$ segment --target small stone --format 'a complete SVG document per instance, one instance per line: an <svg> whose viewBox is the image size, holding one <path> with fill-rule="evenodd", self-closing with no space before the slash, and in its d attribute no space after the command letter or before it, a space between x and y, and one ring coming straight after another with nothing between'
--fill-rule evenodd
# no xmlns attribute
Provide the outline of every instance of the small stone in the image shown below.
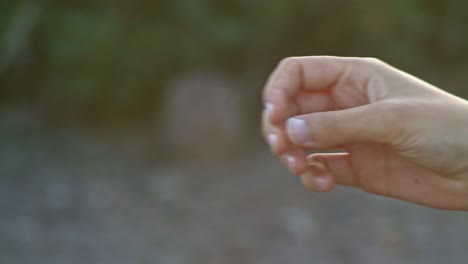
<svg viewBox="0 0 468 264"><path fill-rule="evenodd" d="M206 160L210 161L224 159L237 150L241 142L241 137L243 122L241 117L242 111L235 84L231 81L214 72L199 72L184 75L174 81L169 85L164 116L163 126L169 149L173 150L179 156L185 156L191 159Z"/></svg>

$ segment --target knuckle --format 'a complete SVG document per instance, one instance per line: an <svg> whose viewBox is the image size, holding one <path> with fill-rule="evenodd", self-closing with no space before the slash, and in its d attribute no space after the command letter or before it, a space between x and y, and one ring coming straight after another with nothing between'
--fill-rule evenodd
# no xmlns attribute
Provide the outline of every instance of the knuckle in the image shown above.
<svg viewBox="0 0 468 264"><path fill-rule="evenodd" d="M295 64L297 60L297 57L287 57L283 59L282 59L279 64L280 66L284 66L286 67L292 64Z"/></svg>
<svg viewBox="0 0 468 264"><path fill-rule="evenodd" d="M287 57L283 59L282 59L279 64L277 68L277 72L281 73L284 72L289 72L296 67L297 67L298 63L297 60L299 59L296 57Z"/></svg>
<svg viewBox="0 0 468 264"><path fill-rule="evenodd" d="M319 189L316 183L310 175L305 175L301 177L301 180L304 187L310 191L315 192L320 192L329 191L330 187L329 187L325 190L321 190Z"/></svg>
<svg viewBox="0 0 468 264"><path fill-rule="evenodd" d="M378 66L386 63L383 62L383 61L377 58L373 57L365 57L361 59L364 60L362 61L369 65Z"/></svg>
<svg viewBox="0 0 468 264"><path fill-rule="evenodd" d="M352 62L356 67L367 70L368 71L375 71L384 67L385 64L386 63L381 60L377 58L371 57L363 57L359 58L353 58Z"/></svg>
<svg viewBox="0 0 468 264"><path fill-rule="evenodd" d="M350 78L358 82L358 86L370 87L368 85L375 85L375 84L386 70L386 64L380 60L376 58L365 58L357 57L355 58L350 58L348 65L348 74L352 74L353 78ZM382 89L382 87L378 87L378 89Z"/></svg>

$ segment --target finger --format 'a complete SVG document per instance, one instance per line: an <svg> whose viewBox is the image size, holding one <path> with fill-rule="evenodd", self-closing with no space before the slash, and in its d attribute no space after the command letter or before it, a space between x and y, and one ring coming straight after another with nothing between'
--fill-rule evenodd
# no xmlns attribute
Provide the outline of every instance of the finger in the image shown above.
<svg viewBox="0 0 468 264"><path fill-rule="evenodd" d="M297 94L302 90L315 91L323 91L332 87L343 75L346 71L347 66L354 60L348 58L332 57L321 56L323 57L300 57L284 59L279 65L270 77L264 89L263 99L265 107L274 108L271 122L277 124L283 122L287 115L297 111L297 109L288 109L296 107L296 104L286 104L287 100L294 99Z"/></svg>
<svg viewBox="0 0 468 264"><path fill-rule="evenodd" d="M269 112L267 121L274 125L283 125L285 120L290 117L299 113L296 105L294 101L290 98L284 95L283 91L278 90L275 94L275 96L265 104L265 109Z"/></svg>
<svg viewBox="0 0 468 264"><path fill-rule="evenodd" d="M293 174L298 175L302 174L306 171L307 167L305 152L297 146L295 146L289 141L285 132L284 126L280 126L274 125L270 122L271 109L264 109L262 116L262 128L263 134L265 139L269 145L272 152L276 155L280 156L280 158L283 162Z"/></svg>
<svg viewBox="0 0 468 264"><path fill-rule="evenodd" d="M335 109L335 105L329 94L325 93L311 93L301 92L294 98L290 98L287 103L285 98L278 98L277 104L268 104L264 110L262 119L263 127L274 127L276 131L283 128L285 120L297 115L319 112L330 111ZM265 137L269 137L267 133Z"/></svg>
<svg viewBox="0 0 468 264"><path fill-rule="evenodd" d="M286 129L289 140L305 148L326 149L348 144L368 142L373 143L391 144L397 137L400 134L403 120L398 118L393 108L389 108L385 103L378 103L376 104L368 105L337 111L315 113L292 118L287 121Z"/></svg>
<svg viewBox="0 0 468 264"><path fill-rule="evenodd" d="M321 175L316 174L309 170L309 171L300 176L303 185L308 189L311 191L316 192L329 192L333 190L335 186L334 179L332 175L326 174L319 174Z"/></svg>
<svg viewBox="0 0 468 264"><path fill-rule="evenodd" d="M335 104L330 95L330 94L322 92L314 92L314 93L302 91L299 94L292 98L286 98L278 99L277 103L275 108L272 103L267 106L271 109L273 108L275 109L274 114L272 112L269 119L272 125L279 126L283 125L287 119L297 115L309 114L311 113L329 111L335 110L336 108Z"/></svg>
<svg viewBox="0 0 468 264"><path fill-rule="evenodd" d="M284 59L270 77L264 90L264 102L267 103L272 101L280 92L289 97L292 97L297 94L299 90L305 90L318 91L328 89L338 82L341 77L345 73L348 66L353 60L349 58L322 56L318 56L314 57L295 57Z"/></svg>
<svg viewBox="0 0 468 264"><path fill-rule="evenodd" d="M280 157L280 159L282 162L288 169L291 173L298 176L304 174L307 170L308 168L306 156L305 152L301 149L297 148L293 148L290 150L285 154Z"/></svg>
<svg viewBox="0 0 468 264"><path fill-rule="evenodd" d="M307 159L308 165L323 170L321 171L316 171L315 175L316 174L329 174L333 177L336 184L341 185L347 186L354 187L358 186L354 170L351 164L350 154L346 153L332 153L330 154L313 154L308 156Z"/></svg>
<svg viewBox="0 0 468 264"><path fill-rule="evenodd" d="M275 112L275 118L270 119L272 123L276 125L281 124L288 118L298 115L307 114L317 112L331 111L336 109L335 103L331 97L328 93L321 92L317 93L318 92L313 93L301 91L295 96L291 98L283 98L283 100L278 100L276 109L280 110ZM273 107L271 104L269 107Z"/></svg>
<svg viewBox="0 0 468 264"><path fill-rule="evenodd" d="M263 122L262 127L264 136L269 145L271 150L275 155L279 156L283 163L290 171L292 173L296 175L300 175L306 171L307 167L306 157L305 153L302 149L297 146L295 146L288 140L284 127L278 127L271 124L267 122L268 117L268 111L263 111Z"/></svg>
<svg viewBox="0 0 468 264"><path fill-rule="evenodd" d="M262 129L263 135L271 150L273 154L279 155L283 155L287 152L289 147L288 144L288 140L286 135L285 130L273 125L268 121L270 113L269 110L264 110L262 116Z"/></svg>
<svg viewBox="0 0 468 264"><path fill-rule="evenodd" d="M296 112L300 115L308 114L318 112L323 112L335 110L336 106L334 102L329 93L323 92L307 92L303 91L298 94L295 98L295 103L297 104L297 108ZM295 113L291 113L288 117L292 117Z"/></svg>
<svg viewBox="0 0 468 264"><path fill-rule="evenodd" d="M331 91L335 87L341 86L353 90L358 94L363 95L363 98L369 98L368 91L370 80L375 77L377 70L382 68L383 63L375 59L367 58L351 58L324 56L314 56L310 57L293 57L285 59L280 63L269 79L264 89L263 96L264 105L270 104L275 105L280 103L281 98L292 98L297 95L300 91L319 92ZM381 91L373 91L372 95L384 93ZM274 122L276 122L276 115L273 115ZM373 87L374 89L380 87Z"/></svg>

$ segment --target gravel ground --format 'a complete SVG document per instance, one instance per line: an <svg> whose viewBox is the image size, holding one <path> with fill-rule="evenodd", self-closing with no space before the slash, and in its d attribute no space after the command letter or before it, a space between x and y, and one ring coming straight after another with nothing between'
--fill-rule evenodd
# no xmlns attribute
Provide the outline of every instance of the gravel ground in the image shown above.
<svg viewBox="0 0 468 264"><path fill-rule="evenodd" d="M23 126L12 128L5 120L0 145L0 263L100 263L151 263L166 264L257 263L261 264L306 263L334 264L339 263L367 263L371 264L418 263L468 263L468 217L467 213L438 211L370 195L358 190L339 188L331 194L312 194L303 189L296 178L289 175L260 144L246 149L237 158L215 163L209 166L194 162L165 161L159 158L147 159L143 141L135 136L121 136L111 144L98 135L71 129L45 133Z"/></svg>

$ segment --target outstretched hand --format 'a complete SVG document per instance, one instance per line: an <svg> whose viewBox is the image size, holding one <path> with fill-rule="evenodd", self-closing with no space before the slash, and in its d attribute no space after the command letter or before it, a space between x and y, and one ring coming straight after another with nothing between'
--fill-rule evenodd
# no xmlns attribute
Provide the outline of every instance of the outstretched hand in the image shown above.
<svg viewBox="0 0 468 264"><path fill-rule="evenodd" d="M293 173L301 177L305 186L314 191L324 192L331 191L336 184L360 188L369 192L441 209L468 210L468 102L375 59L330 57L291 57L282 61L270 78L264 90L264 109L262 123L264 135L272 150ZM330 150L341 149L346 153L306 155L306 151Z"/></svg>

